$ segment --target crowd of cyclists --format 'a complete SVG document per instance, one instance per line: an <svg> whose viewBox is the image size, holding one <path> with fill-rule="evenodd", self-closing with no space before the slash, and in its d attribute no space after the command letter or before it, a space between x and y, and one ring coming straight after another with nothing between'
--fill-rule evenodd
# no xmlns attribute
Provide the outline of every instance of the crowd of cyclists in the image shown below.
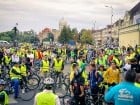
<svg viewBox="0 0 140 105"><path fill-rule="evenodd" d="M23 94L25 90L22 88L23 80L26 84L29 80L26 77L29 75L32 68L38 69L38 75L43 81L46 86L44 91L39 93L35 96L35 100L34 105L61 105L59 97L51 91L53 87L54 82L57 82L61 85L63 77L62 75L65 71L65 66L70 65L69 71L69 83L68 81L69 88L69 92L71 97L71 105L92 105L93 102L96 105L103 105L99 101L98 95L102 93L102 98L106 92L111 87L113 87L125 80L130 80L127 78L125 76L129 70L134 71L136 74L134 81L135 86L140 88L140 49L139 45L134 48L130 46L126 48L127 47L118 48L120 47L112 48L103 48L105 49L99 48L97 49L91 46L85 45L70 46L66 45L60 46L52 45L45 47L42 46L34 47L30 44L24 44L23 46L17 47L4 48L4 47L0 49L0 103L3 105L9 105L8 99L8 95L4 89L6 83L5 79L7 74L9 76L11 85L13 89L15 99L19 97L19 86L21 87ZM91 104L87 104L86 96L89 92L91 96ZM122 104L117 104L105 97L105 101L110 101L106 104L112 105L113 104L118 105ZM50 72L52 69L54 73L55 71L56 79L50 77ZM134 105L139 105L138 103ZM134 104L129 104L132 105Z"/></svg>

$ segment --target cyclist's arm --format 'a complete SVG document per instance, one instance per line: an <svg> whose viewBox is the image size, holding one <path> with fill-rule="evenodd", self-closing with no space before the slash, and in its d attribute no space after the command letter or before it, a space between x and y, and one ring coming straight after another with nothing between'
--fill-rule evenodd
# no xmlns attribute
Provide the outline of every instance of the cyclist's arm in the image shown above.
<svg viewBox="0 0 140 105"><path fill-rule="evenodd" d="M17 75L20 75L22 73L19 73L15 70L13 68L11 72Z"/></svg>

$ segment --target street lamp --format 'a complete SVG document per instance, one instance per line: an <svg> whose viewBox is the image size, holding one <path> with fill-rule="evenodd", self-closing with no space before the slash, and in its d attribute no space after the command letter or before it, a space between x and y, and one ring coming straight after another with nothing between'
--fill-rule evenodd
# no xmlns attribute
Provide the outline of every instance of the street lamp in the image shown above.
<svg viewBox="0 0 140 105"><path fill-rule="evenodd" d="M111 6L104 6L111 9L111 26L112 26L113 14L113 7Z"/></svg>
<svg viewBox="0 0 140 105"><path fill-rule="evenodd" d="M109 45L111 45L112 41L112 25L113 21L112 23L113 17L113 7L111 6L104 6L111 9L111 27L109 28L111 28L109 41Z"/></svg>
<svg viewBox="0 0 140 105"><path fill-rule="evenodd" d="M94 29L95 31L96 22L97 21L93 21Z"/></svg>

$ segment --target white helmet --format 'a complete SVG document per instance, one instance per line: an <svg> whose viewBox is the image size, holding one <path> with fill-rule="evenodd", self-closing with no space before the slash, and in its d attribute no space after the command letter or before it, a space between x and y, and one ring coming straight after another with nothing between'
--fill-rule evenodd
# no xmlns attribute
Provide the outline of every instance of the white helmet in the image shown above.
<svg viewBox="0 0 140 105"><path fill-rule="evenodd" d="M51 78L45 78L44 82L44 84L49 85L50 85L54 84L54 80Z"/></svg>

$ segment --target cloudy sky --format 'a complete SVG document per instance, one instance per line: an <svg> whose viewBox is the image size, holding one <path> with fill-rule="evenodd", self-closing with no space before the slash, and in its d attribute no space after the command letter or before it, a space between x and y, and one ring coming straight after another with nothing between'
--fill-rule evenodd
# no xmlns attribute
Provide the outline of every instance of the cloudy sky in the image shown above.
<svg viewBox="0 0 140 105"><path fill-rule="evenodd" d="M0 0L0 32L5 32L3 31L11 30L13 26L14 27L17 22L18 24L18 29L22 31L24 30L28 30L33 29L38 32L42 30L43 28L48 27L58 29L58 23L59 21L63 16L68 23L72 28L76 26L79 30L83 28L92 28L95 21L96 21L96 29L98 29L104 27L108 24L110 23L111 12L110 8L105 7L106 5L114 7L113 8L113 12L114 16L113 17L113 21L115 21L120 18L123 18L124 14L126 10L129 10L140 1L140 0Z"/></svg>

